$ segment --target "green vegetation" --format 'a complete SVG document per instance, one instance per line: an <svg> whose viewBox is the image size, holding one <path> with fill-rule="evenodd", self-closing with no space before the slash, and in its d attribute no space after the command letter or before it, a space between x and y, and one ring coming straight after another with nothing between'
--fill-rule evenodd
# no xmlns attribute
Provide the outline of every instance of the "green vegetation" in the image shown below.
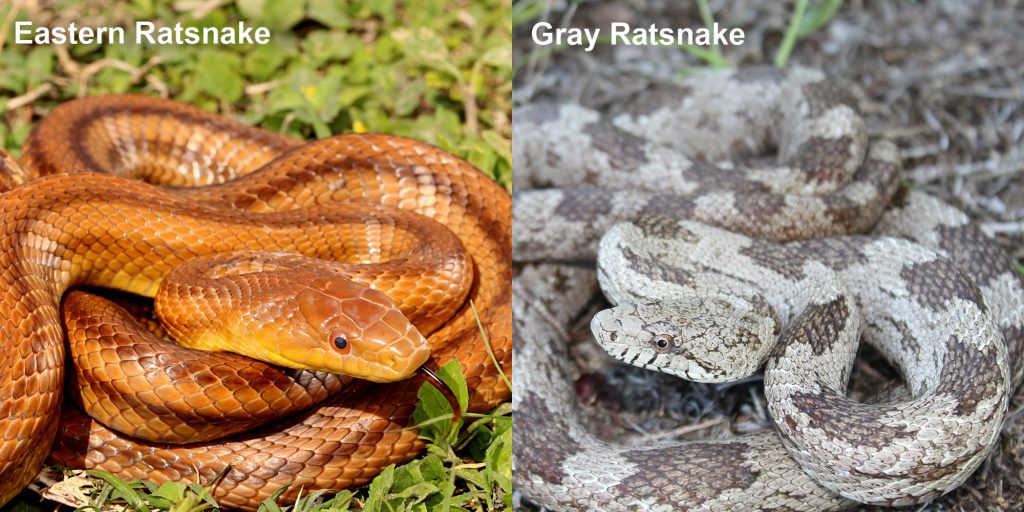
<svg viewBox="0 0 1024 512"><path fill-rule="evenodd" d="M16 0L0 3L0 146L16 154L37 116L60 102L82 95L130 92L164 96L230 115L243 121L301 138L323 137L355 130L401 134L434 143L459 155L508 186L511 170L511 47L510 0L400 2L367 0L148 0L83 2L70 0L54 0L52 11L29 11L34 2ZM135 20L153 20L171 25L178 20L188 27L229 26L241 21L271 28L273 41L266 45L211 46L111 45L39 46L14 44L13 22L20 20L48 26L83 25L132 27Z"/></svg>
<svg viewBox="0 0 1024 512"><path fill-rule="evenodd" d="M489 414L466 414L454 422L451 406L439 391L430 384L424 384L419 391L420 403L414 414L422 438L428 442L426 455L401 467L390 466L367 487L358 491L325 492L319 491L303 495L294 506L279 506L275 500L289 488L282 488L259 507L260 512L283 512L406 511L415 512L438 511L499 510L511 507L512 422L510 404L503 404ZM197 483L171 483L159 485L137 481L127 482L111 474L100 471L86 471L96 484L89 503L79 510L101 511L112 505L126 505L139 512L202 512L217 509L216 500L209 495L214 482L204 486ZM467 408L468 390L458 361L452 361L437 372L455 393L461 409ZM17 510L45 510L26 502L16 505Z"/></svg>
<svg viewBox="0 0 1024 512"><path fill-rule="evenodd" d="M773 62L776 67L782 68L786 66L797 41L809 37L826 25L836 15L844 0L796 0L787 28L779 47L776 51ZM736 66L725 57L717 45L705 48L686 45L683 49L698 58L708 66L717 68ZM707 0L696 0L703 23L710 29L715 22Z"/></svg>
<svg viewBox="0 0 1024 512"><path fill-rule="evenodd" d="M781 68L787 65L796 42L812 35L826 25L837 13L842 6L844 0L796 0L786 31L773 59L774 65ZM683 44L680 48L698 59L706 66L714 68L735 67L734 63L725 56L717 44L706 47ZM545 0L517 0L512 5L512 18L514 26L534 21L546 12ZM715 20L707 0L696 0L702 23L710 30L714 26ZM540 59L545 58L558 49L557 45L550 48L539 49L530 57ZM607 44L611 41L606 35L598 38L598 43ZM688 69L683 74L693 71Z"/></svg>
<svg viewBox="0 0 1024 512"><path fill-rule="evenodd" d="M806 0L797 0L787 30L774 58L774 64L778 67L784 67L787 63L797 40L806 38L819 30L835 16L844 0L821 0L813 2ZM701 3L706 3L706 0L702 0Z"/></svg>
<svg viewBox="0 0 1024 512"><path fill-rule="evenodd" d="M229 115L251 124L307 140L347 132L378 132L400 134L433 143L463 157L509 188L511 180L511 0L397 2L393 0L103 0L97 1L53 0L41 11L36 1L0 1L0 148L17 155L34 122L58 103L81 96L109 93L137 93L166 97ZM423 388L416 418L429 445L424 457L384 472L367 489L305 495L295 506L284 508L269 500L261 509L268 511L361 510L493 510L511 507L511 408L506 403L488 415L469 415L452 425L450 409L431 386ZM207 46L112 45L40 46L14 44L14 21L30 21L39 26L132 26L137 19L200 27L236 25L239 20L271 28L273 41L268 45ZM124 481L107 473L89 472L96 485L88 511L126 503L137 509L195 512L216 508L216 503L199 483L152 484ZM53 502L42 504L27 490L9 510L53 510ZM446 366L446 380L465 397L466 384L457 368Z"/></svg>

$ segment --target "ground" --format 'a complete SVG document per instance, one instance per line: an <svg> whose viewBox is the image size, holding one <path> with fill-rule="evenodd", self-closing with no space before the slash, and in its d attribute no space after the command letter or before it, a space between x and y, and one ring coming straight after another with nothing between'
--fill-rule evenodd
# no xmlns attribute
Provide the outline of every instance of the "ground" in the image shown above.
<svg viewBox="0 0 1024 512"><path fill-rule="evenodd" d="M788 62L826 70L849 87L865 116L871 137L890 137L902 150L906 181L963 209L1010 252L1019 266L1024 256L1024 88L1020 79L1024 68L1024 6L999 2L845 2L831 20L798 42ZM655 77L673 76L705 64L681 48L612 46L602 43L591 53L563 48L541 49L531 43L529 29L540 18L559 26L607 27L610 21L627 21L643 27L656 20L660 26L695 27L703 25L696 3L637 0L599 3L515 2L513 11L523 13L514 30L515 106L539 98L577 101L599 108L640 90ZM606 410L603 435L639 443L651 439L717 437L768 427L760 379L729 385L690 384L672 377L618 365L589 341L587 322L580 322L572 352L581 363L577 388L593 411ZM963 487L925 506L923 510L1018 510L1024 507L1024 390L1016 391L1001 440L993 455ZM733 64L771 63L788 27L793 3L746 1L709 1L716 22L745 29L746 43L722 50L725 58ZM872 355L862 354L855 370L853 392L857 395L891 372ZM819 14L826 2L810 2L808 16Z"/></svg>

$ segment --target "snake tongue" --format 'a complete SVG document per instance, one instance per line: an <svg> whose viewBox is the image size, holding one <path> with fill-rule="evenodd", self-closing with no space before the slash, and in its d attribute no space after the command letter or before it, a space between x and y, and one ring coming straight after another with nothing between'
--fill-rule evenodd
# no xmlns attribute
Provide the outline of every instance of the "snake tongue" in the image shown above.
<svg viewBox="0 0 1024 512"><path fill-rule="evenodd" d="M444 396L451 406L453 412L452 423L456 422L461 418L462 410L454 393L450 387L432 370L424 364L417 369L417 372L421 374L425 380L431 384Z"/></svg>

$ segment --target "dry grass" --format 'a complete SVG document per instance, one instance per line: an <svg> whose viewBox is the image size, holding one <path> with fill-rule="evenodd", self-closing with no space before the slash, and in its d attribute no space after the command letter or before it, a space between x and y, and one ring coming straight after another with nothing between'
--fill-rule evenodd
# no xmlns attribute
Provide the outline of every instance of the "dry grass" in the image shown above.
<svg viewBox="0 0 1024 512"><path fill-rule="evenodd" d="M907 180L967 211L1020 262L1024 256L1024 79L1024 8L1014 2L847 2L834 20L808 39L799 42L790 62L825 69L848 84L859 101L872 135L893 138L903 153ZM595 411L614 411L602 414L601 430L608 437L641 442L656 437L704 438L736 434L769 426L759 380L724 386L696 384L615 363L591 342L584 323L572 351L581 363L577 389ZM673 75L700 62L678 49L604 46L589 54L564 49L545 55L529 42L528 25L515 32L516 102L544 98L572 100L599 108L644 89L653 77ZM993 455L962 488L921 508L925 510L1024 510L1024 390L1017 390L999 446ZM727 49L724 55L736 64L769 63L789 20L789 4L748 1L711 2L717 22L744 28L748 40L742 47ZM695 27L701 24L697 9L684 3L635 0L591 5L553 4L549 17L556 25L607 26L611 20L647 24L656 19L661 26ZM890 377L890 370L875 357L864 353L858 362L853 388L855 395ZM698 424L702 428L681 428L683 424Z"/></svg>

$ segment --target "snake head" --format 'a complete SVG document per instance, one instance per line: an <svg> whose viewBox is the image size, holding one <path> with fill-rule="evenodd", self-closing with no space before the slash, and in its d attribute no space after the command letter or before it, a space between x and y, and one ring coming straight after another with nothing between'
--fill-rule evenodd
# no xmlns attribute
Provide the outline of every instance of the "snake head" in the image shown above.
<svg viewBox="0 0 1024 512"><path fill-rule="evenodd" d="M777 334L775 318L761 307L744 303L700 296L685 296L676 299L655 301L651 300L623 304L598 312L591 321L591 328L599 344L612 356L628 364L667 373L698 382L722 382L745 377L755 372L774 344Z"/></svg>
<svg viewBox="0 0 1024 512"><path fill-rule="evenodd" d="M280 364L296 368L328 371L377 382L389 382L407 378L429 358L429 347L426 339L401 312L394 302L383 293L340 276L316 277L294 295L294 305L298 313L290 333L278 336L281 356L289 360Z"/></svg>

